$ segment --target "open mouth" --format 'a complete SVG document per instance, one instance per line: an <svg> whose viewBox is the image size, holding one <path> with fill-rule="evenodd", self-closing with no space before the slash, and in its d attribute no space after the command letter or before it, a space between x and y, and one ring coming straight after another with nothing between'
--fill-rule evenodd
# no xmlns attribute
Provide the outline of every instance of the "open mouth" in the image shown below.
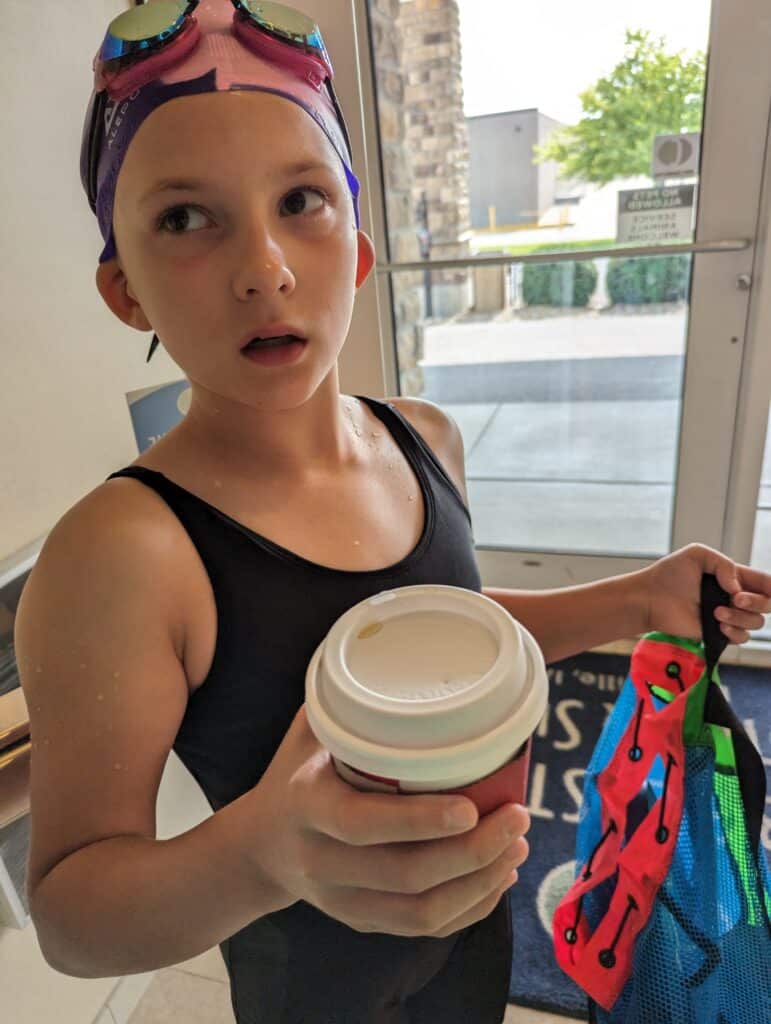
<svg viewBox="0 0 771 1024"><path fill-rule="evenodd" d="M290 344L296 342L304 343L306 339L290 334L266 338L255 338L243 347L242 351L267 348Z"/></svg>

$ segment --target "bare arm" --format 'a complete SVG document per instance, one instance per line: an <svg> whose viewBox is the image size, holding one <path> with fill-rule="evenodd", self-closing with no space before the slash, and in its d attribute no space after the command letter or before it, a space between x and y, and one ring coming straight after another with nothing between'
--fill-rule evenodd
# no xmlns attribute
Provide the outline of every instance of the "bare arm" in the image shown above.
<svg viewBox="0 0 771 1024"><path fill-rule="evenodd" d="M165 841L139 836L117 836L90 844L68 856L46 875L35 889L33 915L41 948L48 963L62 973L86 978L111 977L154 970L186 960L208 950L259 917L294 902L261 877L254 862L244 851L243 836L256 828L250 791L184 834Z"/></svg>
<svg viewBox="0 0 771 1024"><path fill-rule="evenodd" d="M531 591L486 587L483 593L497 602L532 633L542 650L548 664L612 641L635 637L644 630L643 587L637 583L638 574L633 572L591 583L552 590Z"/></svg>
<svg viewBox="0 0 771 1024"><path fill-rule="evenodd" d="M45 959L57 970L85 978L142 972L176 963L205 951L257 917L293 900L263 879L245 841L258 827L249 792L185 834L163 841L155 839L155 805L160 778L186 705L188 689L181 659L184 605L177 532L164 529L163 509L154 510L133 483L91 494L56 526L22 594L16 625L16 654L29 710L33 745L31 772L32 835L28 885L31 913Z"/></svg>

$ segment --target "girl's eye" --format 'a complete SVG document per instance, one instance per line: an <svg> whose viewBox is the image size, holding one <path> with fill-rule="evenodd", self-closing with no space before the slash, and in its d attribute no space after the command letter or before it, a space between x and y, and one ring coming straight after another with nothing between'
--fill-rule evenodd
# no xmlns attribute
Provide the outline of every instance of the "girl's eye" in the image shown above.
<svg viewBox="0 0 771 1024"><path fill-rule="evenodd" d="M313 187L296 188L286 196L283 202L291 215L306 213L313 213L320 209L329 198L321 189ZM312 197L309 201L308 196Z"/></svg>
<svg viewBox="0 0 771 1024"><path fill-rule="evenodd" d="M160 217L157 222L157 230L171 234L191 233L185 230L191 220L189 211L192 211L193 217L197 216L206 219L203 213L195 207L188 205L180 205L166 210ZM168 230L164 227L167 223L175 225L174 228Z"/></svg>

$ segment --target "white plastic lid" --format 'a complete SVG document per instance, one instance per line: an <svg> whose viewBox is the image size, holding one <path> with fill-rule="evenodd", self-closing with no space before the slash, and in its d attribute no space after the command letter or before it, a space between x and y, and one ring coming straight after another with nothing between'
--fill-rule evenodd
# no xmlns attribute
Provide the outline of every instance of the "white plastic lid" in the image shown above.
<svg viewBox="0 0 771 1024"><path fill-rule="evenodd" d="M548 683L543 657L531 634L496 602L477 592L445 585L419 585L384 591L353 606L336 621L310 661L306 675L306 709L310 725L320 742L337 758L361 770L397 779L428 782L461 773L480 778L504 764L533 732L547 705Z"/></svg>

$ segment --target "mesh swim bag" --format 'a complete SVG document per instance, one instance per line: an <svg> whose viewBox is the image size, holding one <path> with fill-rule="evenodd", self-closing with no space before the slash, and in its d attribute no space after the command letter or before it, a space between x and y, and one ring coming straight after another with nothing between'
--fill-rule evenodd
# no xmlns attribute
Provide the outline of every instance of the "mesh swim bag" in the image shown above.
<svg viewBox="0 0 771 1024"><path fill-rule="evenodd" d="M590 1019L598 1024L771 1024L771 878L760 838L765 798L765 773L762 760L721 692L717 663L728 642L713 617L715 606L730 602L714 576L704 575L701 590L702 643L658 633L646 634L634 648L628 677L599 738L585 776L577 833L575 881L554 912L553 935L557 963L589 996Z"/></svg>

